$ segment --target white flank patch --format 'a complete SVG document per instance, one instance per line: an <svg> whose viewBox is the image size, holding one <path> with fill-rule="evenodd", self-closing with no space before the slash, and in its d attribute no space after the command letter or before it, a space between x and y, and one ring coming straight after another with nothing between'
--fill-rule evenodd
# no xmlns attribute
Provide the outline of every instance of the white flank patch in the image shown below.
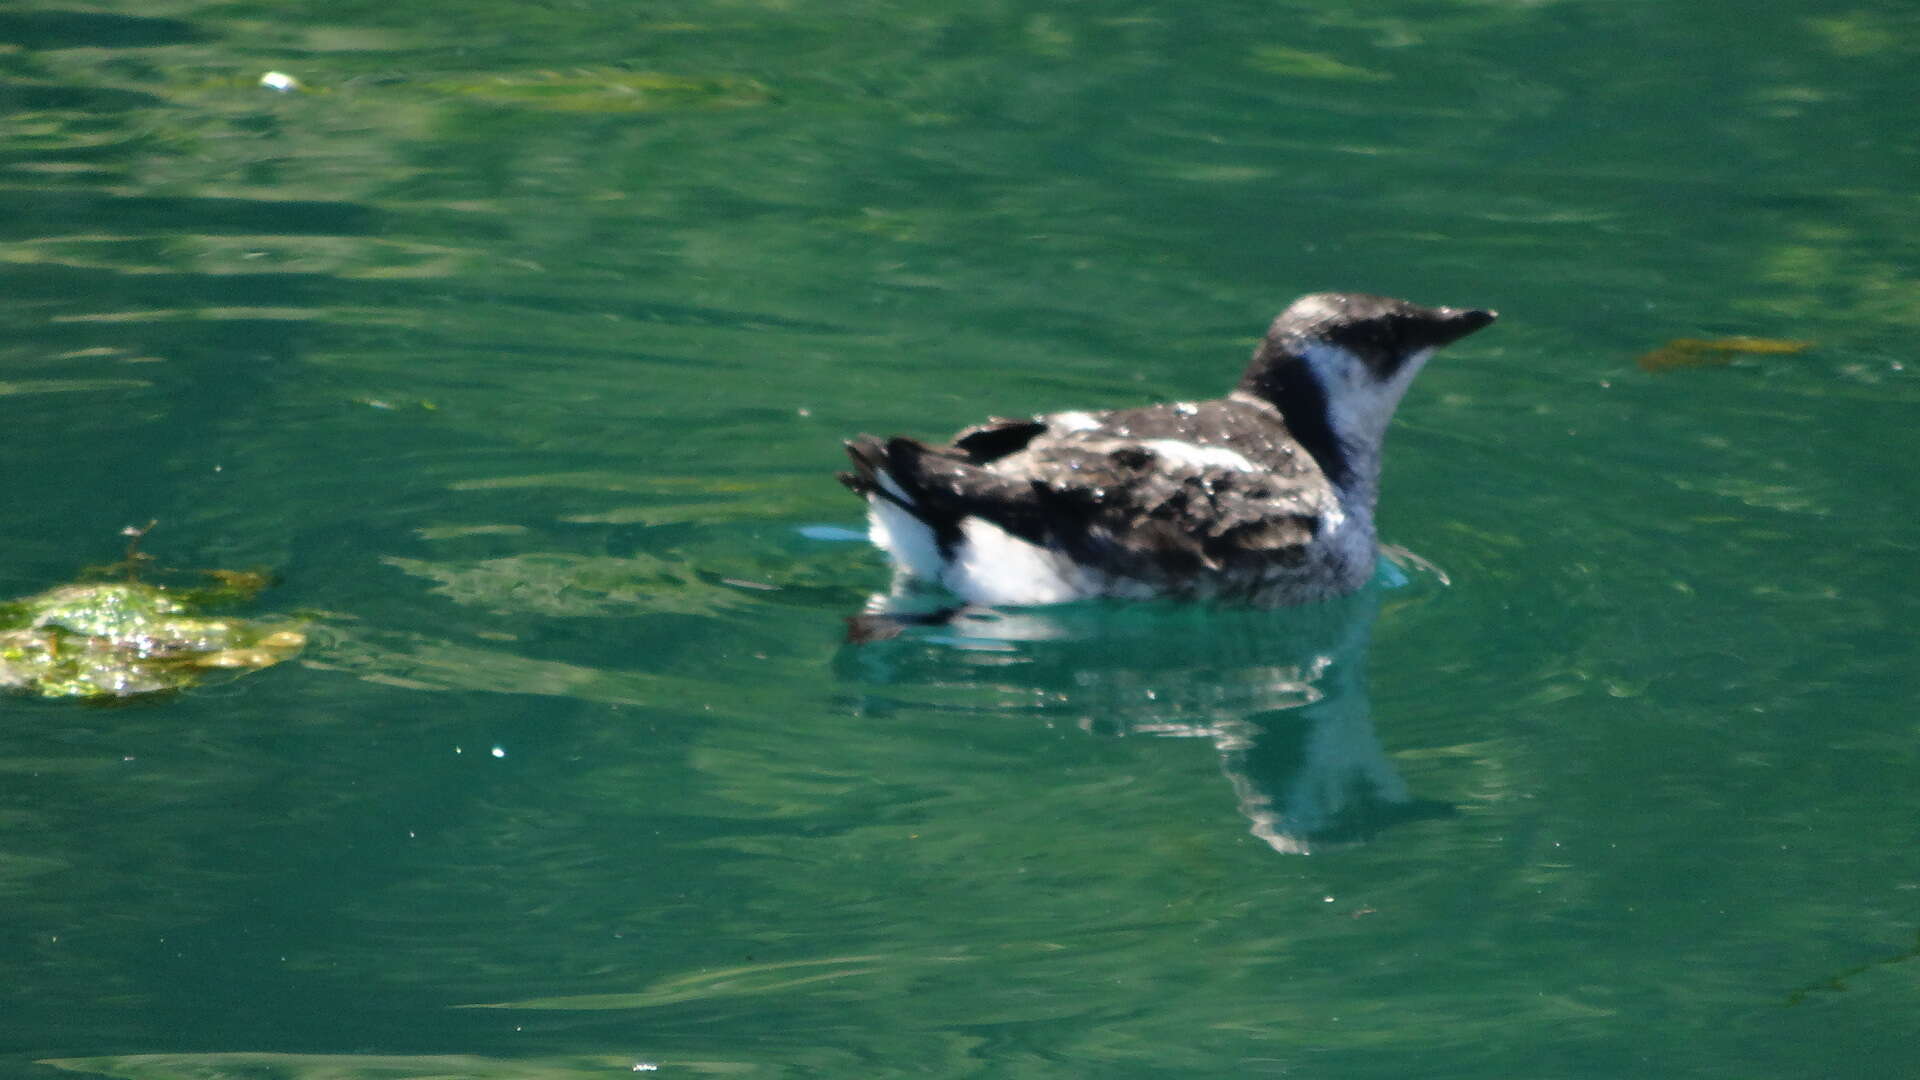
<svg viewBox="0 0 1920 1080"><path fill-rule="evenodd" d="M1080 432L1097 430L1102 426L1100 421L1090 413L1083 411L1071 411L1054 414L1042 418L1047 422L1049 426L1062 432Z"/></svg>
<svg viewBox="0 0 1920 1080"><path fill-rule="evenodd" d="M1220 468L1241 472L1254 472L1257 467L1248 459L1236 451L1224 447L1204 446L1173 439L1146 440L1142 445L1167 462L1197 469Z"/></svg>
<svg viewBox="0 0 1920 1080"><path fill-rule="evenodd" d="M1063 603L1092 595L1097 591L1088 585L1085 573L1066 556L1027 542L980 518L968 517L961 522L963 540L942 581L949 589L971 603L986 606L1021 606Z"/></svg>
<svg viewBox="0 0 1920 1080"><path fill-rule="evenodd" d="M888 553L897 565L913 575L931 583L939 583L945 564L931 528L902 507L880 496L869 495L869 538L873 544ZM886 484L891 484L882 471L876 475Z"/></svg>

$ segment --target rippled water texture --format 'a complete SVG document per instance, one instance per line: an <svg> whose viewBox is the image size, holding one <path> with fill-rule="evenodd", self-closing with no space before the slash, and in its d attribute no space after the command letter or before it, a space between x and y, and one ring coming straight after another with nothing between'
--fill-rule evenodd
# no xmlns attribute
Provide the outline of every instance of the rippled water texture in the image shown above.
<svg viewBox="0 0 1920 1080"><path fill-rule="evenodd" d="M1887 1077L1920 1074L1920 815L1916 814L1914 437L1920 24L1909 5L1508 2L1027 4L112 3L0 9L0 599L41 593L121 558L130 524L157 568L264 572L276 581L236 614L301 629L305 650L276 666L131 706L0 700L0 1075L170 1080L598 1077L631 1071L742 1077ZM989 615L849 648L842 623L887 576L834 472L853 432L944 434L984 416L1210 396L1230 386L1264 323L1295 294L1334 287L1500 309L1502 322L1443 353L1406 398L1387 450L1382 536L1408 552L1350 602L1285 613L1114 604Z"/></svg>

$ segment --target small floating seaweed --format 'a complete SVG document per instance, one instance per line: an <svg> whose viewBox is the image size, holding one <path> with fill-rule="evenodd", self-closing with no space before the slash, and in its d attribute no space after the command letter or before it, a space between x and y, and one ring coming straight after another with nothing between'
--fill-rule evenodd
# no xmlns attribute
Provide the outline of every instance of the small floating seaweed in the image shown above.
<svg viewBox="0 0 1920 1080"><path fill-rule="evenodd" d="M137 548L146 528L126 530L131 539L126 560L102 571L123 574L127 580L62 585L31 596L0 603L0 689L44 698L121 699L184 689L217 672L247 672L276 664L298 653L307 641L304 631L292 623L268 623L200 614L201 607L249 598L268 582L264 574L236 571L205 571L198 574L209 582L195 587L171 588L137 581L145 556Z"/></svg>
<svg viewBox="0 0 1920 1080"><path fill-rule="evenodd" d="M1643 370L1656 373L1678 368L1729 364L1742 355L1765 354L1795 354L1812 347L1812 342L1751 337L1731 337L1716 339L1676 339L1639 357L1636 364Z"/></svg>

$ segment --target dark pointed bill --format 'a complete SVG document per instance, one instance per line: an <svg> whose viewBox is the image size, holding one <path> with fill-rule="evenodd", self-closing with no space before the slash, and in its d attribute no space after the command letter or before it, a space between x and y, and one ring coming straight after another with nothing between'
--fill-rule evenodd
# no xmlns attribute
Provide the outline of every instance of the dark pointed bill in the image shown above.
<svg viewBox="0 0 1920 1080"><path fill-rule="evenodd" d="M1493 323L1497 318L1497 312L1481 309L1440 307L1431 309L1432 321L1428 324L1430 344L1435 347L1445 346Z"/></svg>

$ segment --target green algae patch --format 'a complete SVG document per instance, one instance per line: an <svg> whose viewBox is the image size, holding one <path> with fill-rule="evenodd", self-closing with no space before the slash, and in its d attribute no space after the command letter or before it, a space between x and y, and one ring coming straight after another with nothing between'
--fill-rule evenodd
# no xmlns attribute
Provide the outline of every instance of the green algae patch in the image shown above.
<svg viewBox="0 0 1920 1080"><path fill-rule="evenodd" d="M239 674L274 665L299 653L307 636L294 624L259 622L200 613L203 604L249 593L245 581L237 586L214 575L212 585L197 589L171 590L137 581L71 584L0 604L0 689L50 699L121 699L181 690L217 674Z"/></svg>
<svg viewBox="0 0 1920 1080"><path fill-rule="evenodd" d="M774 97L768 88L750 79L727 77L697 77L648 72L601 69L593 70L553 71L476 76L465 80L445 80L422 84L428 90L496 105L570 112L609 113L639 112L691 107L736 107L768 104Z"/></svg>
<svg viewBox="0 0 1920 1080"><path fill-rule="evenodd" d="M1639 357L1636 364L1644 371L1658 373L1679 368L1727 365L1744 355L1788 355L1802 352L1812 347L1812 342L1748 337L1731 337L1718 339L1676 339Z"/></svg>
<svg viewBox="0 0 1920 1080"><path fill-rule="evenodd" d="M758 1070L725 1062L674 1061L666 1062L635 1061L631 1056L573 1055L543 1058L526 1057L494 1058L473 1055L318 1054L232 1051L196 1053L157 1053L41 1060L38 1064L67 1072L125 1080L318 1080L454 1080L602 1080L617 1073L651 1072L665 1065L703 1075L739 1074Z"/></svg>
<svg viewBox="0 0 1920 1080"><path fill-rule="evenodd" d="M1251 66L1266 73L1288 77L1344 81L1373 82L1384 81L1392 77L1386 73L1351 65L1325 54L1268 44L1254 46L1249 61Z"/></svg>

